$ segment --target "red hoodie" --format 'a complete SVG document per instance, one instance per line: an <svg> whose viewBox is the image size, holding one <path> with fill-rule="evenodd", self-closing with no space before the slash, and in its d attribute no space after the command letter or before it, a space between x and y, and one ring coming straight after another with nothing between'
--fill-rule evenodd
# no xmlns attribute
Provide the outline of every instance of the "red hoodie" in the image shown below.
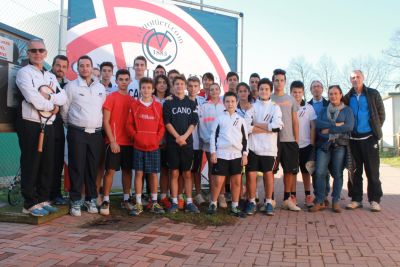
<svg viewBox="0 0 400 267"><path fill-rule="evenodd" d="M165 128L162 115L162 105L158 102L153 99L152 104L148 107L141 103L140 100L136 100L132 101L131 107L131 111L129 115L127 127L128 132L129 136L133 138L134 142L133 148L143 151L153 151L159 148L159 144L163 138L165 132Z"/></svg>

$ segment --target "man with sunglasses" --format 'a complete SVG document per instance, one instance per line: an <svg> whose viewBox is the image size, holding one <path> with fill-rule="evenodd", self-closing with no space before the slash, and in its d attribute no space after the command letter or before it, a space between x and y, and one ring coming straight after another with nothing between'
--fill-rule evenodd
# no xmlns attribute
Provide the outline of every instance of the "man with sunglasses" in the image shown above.
<svg viewBox="0 0 400 267"><path fill-rule="evenodd" d="M51 183L53 174L54 162L54 145L55 139L53 122L60 106L66 104L66 95L63 89L61 89L55 75L51 73L44 68L44 60L48 54L43 40L35 39L28 42L28 54L29 64L18 71L16 79L16 83L23 98L18 111L17 122L17 130L21 152L21 193L24 199L24 203L22 212L34 216L44 216L50 213L57 212L57 208L50 205L49 198ZM49 94L38 92L42 85L50 88L54 93ZM39 111L50 112L52 113L51 117L47 120L40 116ZM41 134L43 134L43 144L41 152L38 148Z"/></svg>

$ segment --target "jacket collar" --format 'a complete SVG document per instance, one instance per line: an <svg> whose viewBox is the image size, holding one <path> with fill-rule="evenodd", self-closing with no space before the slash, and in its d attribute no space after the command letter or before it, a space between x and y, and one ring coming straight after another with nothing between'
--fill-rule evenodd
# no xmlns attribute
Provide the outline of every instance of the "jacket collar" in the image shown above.
<svg viewBox="0 0 400 267"><path fill-rule="evenodd" d="M40 69L36 67L30 62L29 61L29 66L33 69L37 71L41 71L42 73L47 71L47 70L43 65L42 69Z"/></svg>
<svg viewBox="0 0 400 267"><path fill-rule="evenodd" d="M365 86L365 84L363 84L363 88L362 93L365 93L367 96L368 92L368 87ZM350 95L355 94L356 94L354 87L352 87L349 92L348 94Z"/></svg>
<svg viewBox="0 0 400 267"><path fill-rule="evenodd" d="M79 86L84 87L89 87L94 84L94 83L95 82L92 78L91 81L90 85L87 85L86 79L85 81L81 76L78 75L78 82Z"/></svg>

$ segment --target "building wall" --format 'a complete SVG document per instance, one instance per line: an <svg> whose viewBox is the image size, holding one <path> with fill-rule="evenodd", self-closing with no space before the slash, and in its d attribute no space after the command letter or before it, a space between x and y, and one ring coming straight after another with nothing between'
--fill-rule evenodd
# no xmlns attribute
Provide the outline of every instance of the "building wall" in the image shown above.
<svg viewBox="0 0 400 267"><path fill-rule="evenodd" d="M393 97L387 97L387 98L383 100L383 101L385 108L386 118L382 128L383 134L383 147L394 147L394 136L393 138L394 133L394 129L393 110Z"/></svg>
<svg viewBox="0 0 400 267"><path fill-rule="evenodd" d="M393 99L393 115L394 129L394 133L400 134L400 92L395 92L397 93L389 93L389 94ZM400 145L398 144L397 144L398 146Z"/></svg>

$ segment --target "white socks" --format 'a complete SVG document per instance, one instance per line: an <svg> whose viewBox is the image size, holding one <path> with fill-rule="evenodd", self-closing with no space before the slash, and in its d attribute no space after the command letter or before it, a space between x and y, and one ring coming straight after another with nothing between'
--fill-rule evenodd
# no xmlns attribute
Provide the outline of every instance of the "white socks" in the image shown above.
<svg viewBox="0 0 400 267"><path fill-rule="evenodd" d="M136 203L138 204L142 204L142 199L141 198L142 194L136 194Z"/></svg>

